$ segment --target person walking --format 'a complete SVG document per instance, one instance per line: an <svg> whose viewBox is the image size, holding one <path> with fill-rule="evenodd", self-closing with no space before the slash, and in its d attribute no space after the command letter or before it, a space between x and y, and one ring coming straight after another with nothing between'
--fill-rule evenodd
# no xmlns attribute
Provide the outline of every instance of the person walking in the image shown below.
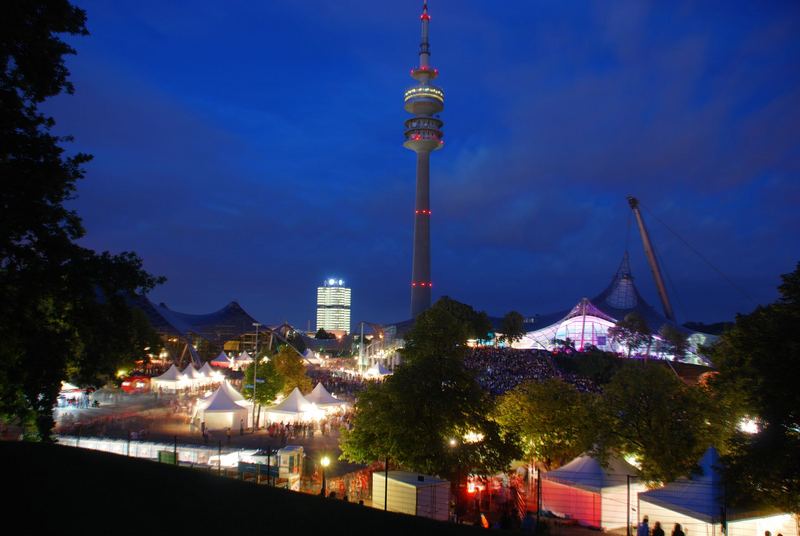
<svg viewBox="0 0 800 536"><path fill-rule="evenodd" d="M226 430L227 444L230 444L231 440L231 429L229 426Z"/></svg>
<svg viewBox="0 0 800 536"><path fill-rule="evenodd" d="M674 526L672 533L672 536L685 536L685 534L681 527L681 524L677 523Z"/></svg>
<svg viewBox="0 0 800 536"><path fill-rule="evenodd" d="M665 536L665 534L660 522L656 521L652 532L652 536Z"/></svg>
<svg viewBox="0 0 800 536"><path fill-rule="evenodd" d="M649 523L648 525L649 520L648 516L645 515L639 525L637 529L637 536L650 536ZM673 532L673 536L677 536L674 534Z"/></svg>

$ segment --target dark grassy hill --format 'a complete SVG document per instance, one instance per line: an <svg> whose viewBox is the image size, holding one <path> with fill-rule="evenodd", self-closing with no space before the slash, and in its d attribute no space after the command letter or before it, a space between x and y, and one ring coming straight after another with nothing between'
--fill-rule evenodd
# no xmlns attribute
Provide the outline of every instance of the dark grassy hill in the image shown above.
<svg viewBox="0 0 800 536"><path fill-rule="evenodd" d="M21 523L17 534L67 533L102 534L214 534L257 535L262 534L317 535L345 534L374 536L388 534L470 534L480 529L385 512L355 504L292 492L221 477L196 470L103 453L55 445L15 442L0 442L0 455L5 462L2 481L7 497L3 502L5 528Z"/></svg>

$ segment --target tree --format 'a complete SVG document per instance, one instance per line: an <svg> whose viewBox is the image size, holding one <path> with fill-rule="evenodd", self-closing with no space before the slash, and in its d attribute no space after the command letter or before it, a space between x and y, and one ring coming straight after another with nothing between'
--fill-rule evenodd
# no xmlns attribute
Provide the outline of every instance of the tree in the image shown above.
<svg viewBox="0 0 800 536"><path fill-rule="evenodd" d="M649 482L669 482L680 476L688 475L707 448L713 444L715 428L712 424L712 413L718 410L710 406L710 401L701 389L687 386L669 370L656 363L628 362L604 389L601 408L601 417L604 422L597 439L604 450L612 450L635 456L641 464L642 477Z"/></svg>
<svg viewBox="0 0 800 536"><path fill-rule="evenodd" d="M521 446L526 456L541 462L548 469L553 469L589 450L593 447L597 430L596 407L598 403L597 395L579 392L575 387L558 379L550 379L543 382L529 381L518 386L500 397L496 411L497 420L504 427L514 432L521 440Z"/></svg>
<svg viewBox="0 0 800 536"><path fill-rule="evenodd" d="M511 311L504 316L501 325L501 331L503 335L503 340L510 344L519 340L525 335L524 324L524 319L523 315L516 311Z"/></svg>
<svg viewBox="0 0 800 536"><path fill-rule="evenodd" d="M589 379L598 385L604 385L610 382L618 370L622 367L625 362L616 355L612 353L602 351L595 347L587 346L584 352L579 355L554 355L553 360L558 368L566 373L572 374Z"/></svg>
<svg viewBox="0 0 800 536"><path fill-rule="evenodd" d="M272 404L279 394L284 390L285 380L284 376L279 372L273 360L265 362L260 362L257 366L254 364L249 365L244 371L244 385L243 393L246 398L253 399L253 388L247 386L254 386L253 377L255 372L259 381L255 390L256 397L255 402L260 405L268 405Z"/></svg>
<svg viewBox="0 0 800 536"><path fill-rule="evenodd" d="M336 335L332 333L327 332L324 328L319 328L315 335L315 338L318 339L322 340L335 339Z"/></svg>
<svg viewBox="0 0 800 536"><path fill-rule="evenodd" d="M659 330L659 334L660 340L659 345L661 350L671 354L677 359L682 359L688 350L689 346L687 335L677 327L671 324L663 324Z"/></svg>
<svg viewBox="0 0 800 536"><path fill-rule="evenodd" d="M86 35L85 13L65 0L46 2L13 2L0 21L0 172L3 182L0 205L0 335L0 411L24 422L35 421L38 436L48 440L53 425L52 411L61 383L69 374L83 382L101 382L132 359L143 356L145 346L150 346L154 335L140 315L131 310L128 298L134 293L144 293L161 281L143 271L141 260L132 253L99 255L75 243L85 233L78 215L63 205L74 195L76 182L85 176L82 166L91 158L85 153L66 157L60 143L70 140L50 134L55 121L41 113L38 106L50 97L73 90L63 56L76 52L56 34Z"/></svg>
<svg viewBox="0 0 800 536"><path fill-rule="evenodd" d="M352 430L343 434L340 443L343 458L356 462L369 462L389 456L396 464L412 470L452 477L469 472L485 474L504 469L519 452L515 438L502 430L498 423L487 416L492 412L493 402L480 387L473 373L466 368L463 360L467 337L465 322L451 314L449 304L440 301L417 318L414 328L407 335L403 364L382 384L372 386L359 396Z"/></svg>
<svg viewBox="0 0 800 536"><path fill-rule="evenodd" d="M750 314L737 316L734 326L723 334L713 349L712 358L720 373L710 380L711 387L727 399L739 397L741 413L757 419L761 431L752 435L738 434L731 443L729 455L725 459L732 498L740 502L745 502L754 495L790 512L800 513L800 459L797 455L800 450L800 390L796 384L800 370L800 344L796 335L800 330L800 262L794 272L782 276L782 283L779 287L780 299L773 304L758 307Z"/></svg>
<svg viewBox="0 0 800 536"><path fill-rule="evenodd" d="M283 383L282 394L287 395L296 388L303 392L309 392L312 388L312 384L310 379L305 372L305 366L302 360L294 349L287 345L283 345L278 352L273 357L270 362L283 379Z"/></svg>
<svg viewBox="0 0 800 536"><path fill-rule="evenodd" d="M437 301L435 305L448 311L465 329L467 339L486 340L489 338L489 333L493 330L493 326L487 314L482 311L475 311L471 306L457 301L445 295Z"/></svg>
<svg viewBox="0 0 800 536"><path fill-rule="evenodd" d="M641 315L634 311L625 316L623 320L619 321L615 326L608 329L608 334L611 340L623 345L627 348L629 358L633 349L638 349L646 345L648 355L650 346L652 343L652 332L644 319Z"/></svg>

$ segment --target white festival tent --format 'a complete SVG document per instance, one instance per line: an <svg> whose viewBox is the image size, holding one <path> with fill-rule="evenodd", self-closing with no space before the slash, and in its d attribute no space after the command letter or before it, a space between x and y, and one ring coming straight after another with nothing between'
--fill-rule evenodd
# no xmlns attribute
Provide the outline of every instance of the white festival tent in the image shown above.
<svg viewBox="0 0 800 536"><path fill-rule="evenodd" d="M232 362L230 358L226 355L224 351L222 351L219 356L212 360L211 363L212 365L225 368L230 368Z"/></svg>
<svg viewBox="0 0 800 536"><path fill-rule="evenodd" d="M636 518L637 493L648 489L637 478L638 470L623 459L612 457L604 464L592 456L582 455L556 470L543 474L542 485L542 507L561 517L576 520L580 525L607 530L626 526L630 508L630 518L633 522ZM628 496L628 485L630 475L630 496Z"/></svg>
<svg viewBox="0 0 800 536"><path fill-rule="evenodd" d="M290 423L304 422L321 419L325 414L325 411L318 407L313 403L308 401L302 394L297 387L284 400L275 406L266 408L265 413L268 422L279 422Z"/></svg>
<svg viewBox="0 0 800 536"><path fill-rule="evenodd" d="M237 357L233 358L231 362L232 368L236 369L240 369L246 367L251 364L254 360L245 350Z"/></svg>
<svg viewBox="0 0 800 536"><path fill-rule="evenodd" d="M671 529L675 523L680 523L685 533L692 536L721 536L725 534L722 527L724 498L724 486L718 452L711 446L698 463L702 472L672 482L663 487L638 494L640 517L647 515L651 526L656 521L660 521L665 531ZM797 523L791 515L768 508L732 509L728 508L725 517L727 524L727 536L763 536L766 531L785 536L798 536Z"/></svg>
<svg viewBox="0 0 800 536"><path fill-rule="evenodd" d="M383 364L377 363L369 368L365 371L364 376L368 378L373 378L380 379L386 376L393 374L391 370L387 369Z"/></svg>
<svg viewBox="0 0 800 536"><path fill-rule="evenodd" d="M309 402L314 404L319 408L331 412L335 412L344 409L348 406L347 402L338 399L329 393L322 383L320 381L315 387L305 398Z"/></svg>
<svg viewBox="0 0 800 536"><path fill-rule="evenodd" d="M188 384L184 376L173 363L168 370L161 375L151 379L151 388L154 392L160 389L166 391L176 391L184 389L188 386Z"/></svg>
<svg viewBox="0 0 800 536"><path fill-rule="evenodd" d="M192 363L189 363L186 368L182 371L182 375L185 377L186 381L188 387L197 387L205 383L203 376L195 368Z"/></svg>
<svg viewBox="0 0 800 536"><path fill-rule="evenodd" d="M204 422L208 430L228 429L226 428L237 429L242 425L248 425L251 404L247 401L234 389L227 382L223 382L217 390L210 396L197 402L193 418L199 423Z"/></svg>
<svg viewBox="0 0 800 536"><path fill-rule="evenodd" d="M202 375L203 379L207 383L212 383L221 379L220 373L214 371L207 361L199 370L198 373Z"/></svg>

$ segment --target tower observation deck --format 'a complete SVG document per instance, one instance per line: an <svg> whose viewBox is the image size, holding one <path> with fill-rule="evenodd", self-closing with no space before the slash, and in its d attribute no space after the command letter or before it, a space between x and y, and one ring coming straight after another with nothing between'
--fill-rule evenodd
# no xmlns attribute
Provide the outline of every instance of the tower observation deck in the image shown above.
<svg viewBox="0 0 800 536"><path fill-rule="evenodd" d="M430 17L427 6L427 0L423 0L423 10L420 16L421 24L421 40L419 50L419 65L411 69L411 75L418 83L404 92L404 109L413 116L405 121L405 140L403 145L416 153L416 187L411 288L411 313L413 318L430 307L432 286L430 256L430 153L441 148L443 144L442 122L437 115L444 109L444 91L431 82L438 76L438 70L430 65L430 46L428 40Z"/></svg>

